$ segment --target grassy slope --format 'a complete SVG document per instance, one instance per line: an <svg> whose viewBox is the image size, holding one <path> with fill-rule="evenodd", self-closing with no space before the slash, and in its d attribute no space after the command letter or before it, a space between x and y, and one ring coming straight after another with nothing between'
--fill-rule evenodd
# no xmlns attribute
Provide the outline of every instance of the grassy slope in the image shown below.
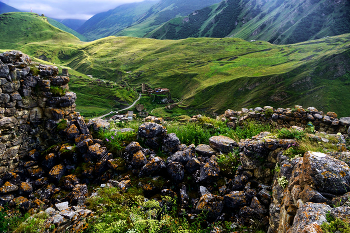
<svg viewBox="0 0 350 233"><path fill-rule="evenodd" d="M148 11L155 3L155 1L145 1L143 2L127 4L124 4L110 11L97 14L83 24L78 30L78 31L86 36L90 41L113 35L125 28L131 25L138 19Z"/></svg>
<svg viewBox="0 0 350 233"><path fill-rule="evenodd" d="M80 34L74 30L59 22L53 19L49 18L47 18L48 22L52 25L58 28L75 36L81 40L82 41L86 41L87 39L86 37Z"/></svg>
<svg viewBox="0 0 350 233"><path fill-rule="evenodd" d="M272 0L268 1L246 0L229 0L213 6L208 7L187 16L173 19L148 34L146 37L162 39L178 39L192 37L215 37L219 38L228 36L242 38L248 40L264 40L279 44L287 44L300 42L313 39L342 34L350 32L350 3L346 1L335 2L330 0Z"/></svg>
<svg viewBox="0 0 350 233"><path fill-rule="evenodd" d="M20 50L35 57L44 59L55 63L61 68L60 63L62 64L60 59L65 59L79 52L77 49L81 43L76 37L57 28L48 23L46 17L42 17L36 14L28 13L7 13L0 16L0 31L4 32L0 38L0 53L12 49ZM131 89L128 91L119 85L108 86L104 83L99 84L95 79L88 78L87 76L74 70L70 70L71 78L70 87L72 91L76 92L78 97L77 102L77 111L79 111L85 116L90 116L101 115L132 101L137 98L137 94ZM51 64L46 61L35 59L34 61Z"/></svg>
<svg viewBox="0 0 350 233"><path fill-rule="evenodd" d="M87 71L92 74L99 74L108 79L118 82L128 81L132 86L144 82L156 86L166 87L171 90L173 97L183 100L189 107L219 111L229 108L249 107L268 104L276 107L297 104L314 106L326 111L331 110L336 111L343 115L350 115L350 111L344 101L349 98L347 88L350 57L348 52L350 43L349 34L306 43L282 46L272 45L266 42L247 42L243 40L230 38L220 39L203 38L199 39L187 39L178 41L129 38L125 37L119 38L111 37L87 44L79 49L84 52L66 62L75 69Z"/></svg>
<svg viewBox="0 0 350 233"><path fill-rule="evenodd" d="M162 0L156 4L142 17L130 27L127 28L116 34L118 36L123 36L144 37L148 33L155 29L172 18L180 16L184 16L190 13L195 10L220 2L220 0L167 0Z"/></svg>
<svg viewBox="0 0 350 233"><path fill-rule="evenodd" d="M346 103L350 96L348 89L350 65L350 34L333 37L291 45L274 45L263 41L248 42L241 39L229 38L222 39L196 38L175 41L121 37L110 37L87 43L83 43L77 40L59 43L55 41L35 42L24 44L14 43L11 48L20 49L29 54L38 57L44 55L51 61L70 67L86 74L91 74L97 78L107 79L132 88L138 88L140 83L146 82L155 87L159 86L169 88L173 97L182 100L189 108L204 109L211 111L222 111L228 108L251 107L268 104L277 107L289 107L294 104L301 104L307 106L314 106L324 111L333 110L342 116L350 115L350 109ZM0 48L3 48L0 40Z"/></svg>

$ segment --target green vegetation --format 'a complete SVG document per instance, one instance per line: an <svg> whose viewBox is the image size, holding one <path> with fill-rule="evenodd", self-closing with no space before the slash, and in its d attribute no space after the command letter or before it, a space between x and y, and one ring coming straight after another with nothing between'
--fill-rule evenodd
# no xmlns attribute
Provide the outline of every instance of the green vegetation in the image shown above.
<svg viewBox="0 0 350 233"><path fill-rule="evenodd" d="M140 189L132 187L125 194L117 188L105 188L98 190L98 196L87 199L87 207L95 212L98 217L90 220L89 227L86 232L154 232L191 232L210 232L210 229L201 227L201 223L205 221L199 216L195 222L190 223L184 218L178 217L177 212L177 204L175 200L167 196L162 196L162 208L158 201L152 200L145 201L145 200Z"/></svg>
<svg viewBox="0 0 350 233"><path fill-rule="evenodd" d="M223 176L230 178L234 178L237 169L240 164L240 159L239 152L240 151L236 150L235 151L228 154L227 155L223 154L218 155L218 157L217 162L220 168L220 171Z"/></svg>
<svg viewBox="0 0 350 233"><path fill-rule="evenodd" d="M103 139L109 151L116 154L121 154L121 153L129 143L136 140L137 133L133 132L120 132L113 130L107 130L105 131L100 131L98 135L99 137Z"/></svg>
<svg viewBox="0 0 350 233"><path fill-rule="evenodd" d="M54 96L58 97L63 96L66 94L66 90L61 87L51 86L50 89L50 91L53 95Z"/></svg>
<svg viewBox="0 0 350 233"><path fill-rule="evenodd" d="M338 218L336 218L329 213L327 213L326 216L327 222L325 222L321 225L321 229L322 229L324 233L333 233L337 232L344 233L349 233L350 231L350 224Z"/></svg>
<svg viewBox="0 0 350 233"><path fill-rule="evenodd" d="M245 124L234 129L227 127L225 122L215 120L208 117L203 117L199 119L199 122L189 122L185 123L173 122L169 123L166 125L168 133L174 133L177 135L181 142L188 145L193 144L197 145L200 144L209 144L209 137L221 135L227 136L237 141L241 139L245 139L250 138L254 136L263 131L270 131L271 129L270 125L258 124L254 122L249 122Z"/></svg>
<svg viewBox="0 0 350 233"><path fill-rule="evenodd" d="M126 28L120 32L115 35L120 36L144 37L148 33L155 29L172 18L181 16L185 16L195 11L210 5L220 2L220 0L193 0L189 1L181 0L176 1L168 0L162 0L157 3L153 2L153 6L144 14L134 22L131 26Z"/></svg>
<svg viewBox="0 0 350 233"><path fill-rule="evenodd" d="M23 214L19 209L12 209L10 210L6 208L8 207L1 207L0 210L0 232L4 232L29 233L40 232L44 227L44 222L48 217L46 213L42 212L35 214L32 216L28 213Z"/></svg>
<svg viewBox="0 0 350 233"><path fill-rule="evenodd" d="M226 37L228 36L241 38L247 40L263 40L278 44L290 44L330 36L344 34L350 32L350 22L348 16L350 13L350 4L347 0L341 3L332 3L326 0L315 1L311 5L307 2L299 0L274 0L257 3L257 0L228 0L196 11L188 16L175 18L170 20L145 36L147 37L161 39L180 39L192 37Z"/></svg>
<svg viewBox="0 0 350 233"><path fill-rule="evenodd" d="M113 35L136 22L139 18L145 14L155 3L154 1L145 1L137 3L124 4L106 12L103 12L95 15L83 24L78 30L90 41Z"/></svg>
<svg viewBox="0 0 350 233"><path fill-rule="evenodd" d="M174 41L120 37L110 37L87 43L81 42L76 38L48 24L43 17L28 13L1 14L0 30L7 32L0 40L0 48L18 49L32 56L50 61L116 84L120 87L118 97L114 98L113 90L104 86L86 85L86 81L76 82L78 88L71 86L71 90L78 93L78 110L83 103L84 115L91 116L106 113L124 101L130 104L136 95L132 93L134 89L139 89L141 83L146 83L153 87L164 87L170 89L172 98L179 101L183 107L168 111L158 107L154 111L160 115L164 113L182 115L187 111L198 110L209 113L222 112L228 108L235 109L268 105L282 107L288 107L294 104L313 106L323 111L335 111L340 116L349 116L350 112L345 100L350 98L347 86L350 81L350 71L347 65L350 60L350 36L345 35L292 45L279 46L260 41L250 42L233 38L216 39L204 38ZM27 29L34 23L43 29L38 32L39 37L31 38L32 33L27 37ZM11 28L17 28L11 36ZM48 37L39 35L46 32ZM83 93L90 95L80 95L79 90ZM108 103L104 101L101 99L108 99ZM36 32L34 26L31 31ZM9 38L14 35L14 40Z"/></svg>
<svg viewBox="0 0 350 233"><path fill-rule="evenodd" d="M278 132L277 136L282 139L295 139L299 140L305 137L305 132L303 130L293 129L289 129L283 128L280 130L278 130Z"/></svg>
<svg viewBox="0 0 350 233"><path fill-rule="evenodd" d="M80 34L72 29L61 23L53 19L49 18L47 18L48 22L52 25L62 30L63 31L67 32L75 36L81 40L81 41L85 41L87 40L86 37Z"/></svg>

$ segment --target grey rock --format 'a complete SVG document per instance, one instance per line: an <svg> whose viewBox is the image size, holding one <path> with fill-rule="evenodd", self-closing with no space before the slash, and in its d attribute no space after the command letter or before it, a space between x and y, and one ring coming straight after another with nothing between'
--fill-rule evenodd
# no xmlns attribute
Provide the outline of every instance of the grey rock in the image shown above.
<svg viewBox="0 0 350 233"><path fill-rule="evenodd" d="M55 204L55 207L58 208L56 209L60 211L64 210L69 209L69 203L67 202L63 202Z"/></svg>
<svg viewBox="0 0 350 233"><path fill-rule="evenodd" d="M47 214L51 216L55 214L56 214L56 210L54 208L50 207L46 209L45 212Z"/></svg>
<svg viewBox="0 0 350 233"><path fill-rule="evenodd" d="M219 179L220 168L217 162L213 160L210 160L209 162L203 165L200 169L200 176L199 181L209 183L217 181L218 177Z"/></svg>
<svg viewBox="0 0 350 233"><path fill-rule="evenodd" d="M209 139L209 144L213 149L224 153L228 153L233 151L234 147L238 147L238 144L232 139L228 137L220 135L221 136L214 136Z"/></svg>
<svg viewBox="0 0 350 233"><path fill-rule="evenodd" d="M57 214L53 216L52 219L52 223L56 225L59 225L65 222L65 221L64 217L58 214Z"/></svg>
<svg viewBox="0 0 350 233"><path fill-rule="evenodd" d="M218 196L210 194L205 194L207 195L203 195L198 202L196 209L198 211L203 211L207 212L207 216L209 220L215 220L221 213L224 207L223 197Z"/></svg>
<svg viewBox="0 0 350 233"><path fill-rule="evenodd" d="M346 163L328 155L322 153L316 152L307 152L304 156L304 162L302 166L304 179L309 180L311 179L313 183L316 190L322 192L340 195L350 191L350 168Z"/></svg>
<svg viewBox="0 0 350 233"><path fill-rule="evenodd" d="M340 122L341 125L349 126L350 124L350 117L344 117L340 118L339 122Z"/></svg>
<svg viewBox="0 0 350 233"><path fill-rule="evenodd" d="M154 157L152 160L142 167L142 168L139 174L140 177L150 176L154 175L161 174L161 172L163 172L166 167L164 160L159 157Z"/></svg>
<svg viewBox="0 0 350 233"><path fill-rule="evenodd" d="M199 191L201 195L201 196L209 194L210 195L211 194L207 188L203 186L200 186L200 190Z"/></svg>
<svg viewBox="0 0 350 233"><path fill-rule="evenodd" d="M314 117L318 120L320 120L324 117L322 115L317 113L317 114L314 115Z"/></svg>
<svg viewBox="0 0 350 233"><path fill-rule="evenodd" d="M199 156L210 157L211 157L211 156L216 154L215 150L213 150L209 145L203 144L198 145L195 149L195 150Z"/></svg>
<svg viewBox="0 0 350 233"><path fill-rule="evenodd" d="M167 163L174 162L179 162L183 164L184 166L190 160L195 157L194 147L195 146L191 145L182 151L178 151L171 156L170 155L167 159Z"/></svg>
<svg viewBox="0 0 350 233"><path fill-rule="evenodd" d="M249 205L247 196L246 195L244 191L233 191L224 196L225 207L229 208L233 208L233 209L244 206Z"/></svg>
<svg viewBox="0 0 350 233"><path fill-rule="evenodd" d="M10 98L11 99L9 94L0 94L0 103L6 103L10 102Z"/></svg>
<svg viewBox="0 0 350 233"><path fill-rule="evenodd" d="M139 127L138 132L138 136L141 138L151 138L160 137L164 137L166 133L167 132L165 127L156 123L148 122L146 122Z"/></svg>
<svg viewBox="0 0 350 233"><path fill-rule="evenodd" d="M190 159L186 164L185 167L186 171L190 174L192 174L196 171L200 169L201 165L200 161L196 158L194 158Z"/></svg>
<svg viewBox="0 0 350 233"><path fill-rule="evenodd" d="M170 134L166 135L163 141L162 148L163 151L166 152L174 153L175 152L179 149L179 145L181 144L179 139L174 132Z"/></svg>
<svg viewBox="0 0 350 233"><path fill-rule="evenodd" d="M327 221L326 218L326 213L330 211L331 211L331 207L325 204L313 203L310 202L306 203L298 209L291 228L290 228L288 232L302 232L307 229L313 226L310 225L312 224L316 224L320 226L322 223ZM305 231L308 232L314 232L312 231Z"/></svg>
<svg viewBox="0 0 350 233"><path fill-rule="evenodd" d="M177 183L181 182L184 178L184 167L181 163L177 162L172 162L167 165L167 171L173 182Z"/></svg>

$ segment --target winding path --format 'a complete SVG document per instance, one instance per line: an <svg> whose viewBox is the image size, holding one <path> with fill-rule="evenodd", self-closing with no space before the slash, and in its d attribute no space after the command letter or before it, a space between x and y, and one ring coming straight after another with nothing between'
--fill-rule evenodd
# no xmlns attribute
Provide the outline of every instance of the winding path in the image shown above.
<svg viewBox="0 0 350 233"><path fill-rule="evenodd" d="M107 114L94 118L93 117L93 121L95 119L100 119L105 117L111 114L115 114L121 111L127 110L135 106L135 104L141 99L141 95L140 93L138 99L133 102L133 104L123 109L116 111L112 111Z"/></svg>

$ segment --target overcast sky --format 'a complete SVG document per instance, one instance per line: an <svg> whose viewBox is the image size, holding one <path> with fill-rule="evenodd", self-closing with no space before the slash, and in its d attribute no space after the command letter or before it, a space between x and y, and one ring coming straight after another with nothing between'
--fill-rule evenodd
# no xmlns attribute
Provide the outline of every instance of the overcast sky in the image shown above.
<svg viewBox="0 0 350 233"><path fill-rule="evenodd" d="M33 12L54 18L65 19L88 19L94 15L94 14L110 10L122 4L134 2L140 2L144 0L0 0L6 4L23 11L31 12L31 8Z"/></svg>

